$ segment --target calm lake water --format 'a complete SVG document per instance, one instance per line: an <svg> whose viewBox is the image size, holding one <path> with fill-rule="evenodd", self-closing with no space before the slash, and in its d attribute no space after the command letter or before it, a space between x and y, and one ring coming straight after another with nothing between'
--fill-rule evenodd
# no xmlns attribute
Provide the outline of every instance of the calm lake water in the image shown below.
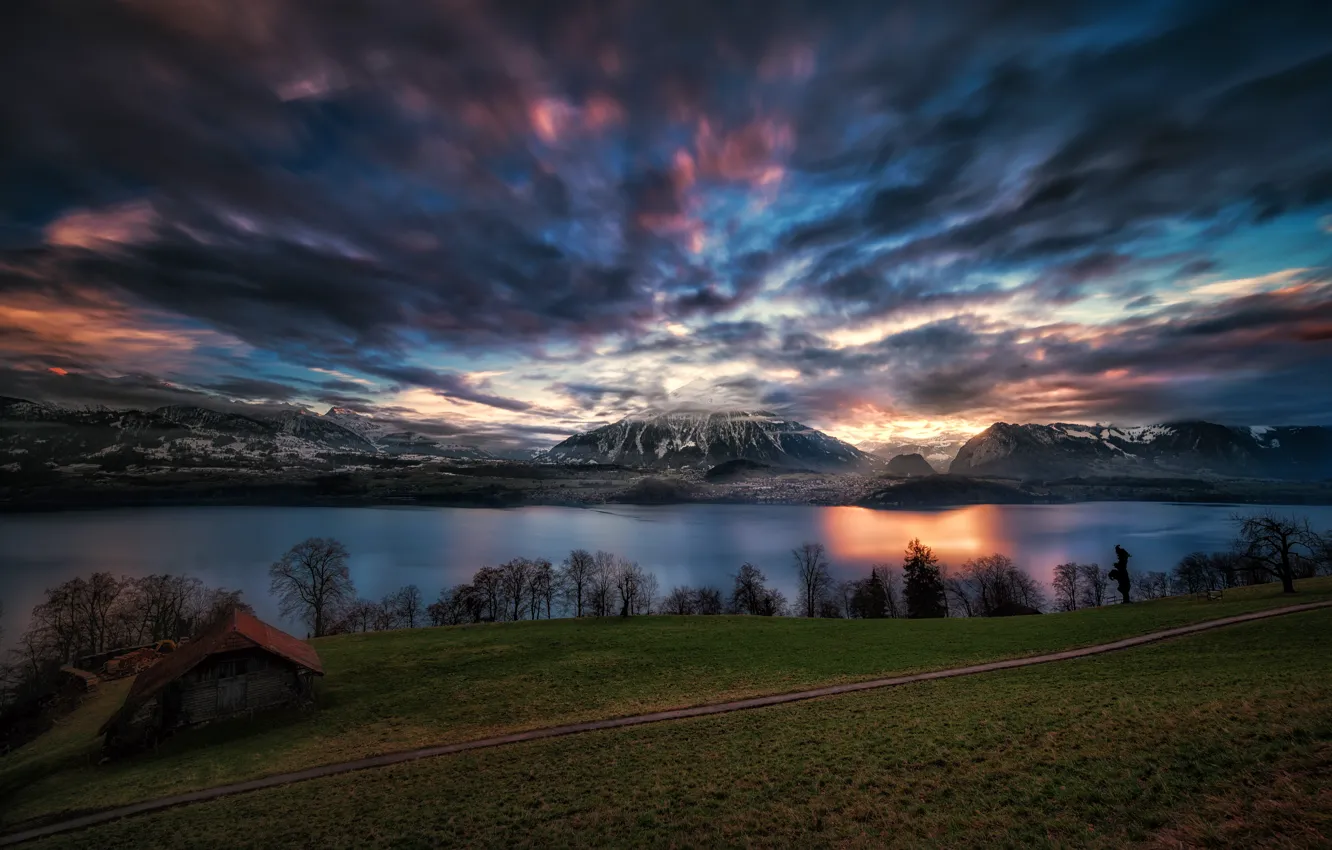
<svg viewBox="0 0 1332 850"><path fill-rule="evenodd" d="M294 543L311 536L334 536L350 549L352 576L361 594L374 599L407 583L417 583L430 599L444 586L467 580L478 567L518 556L545 557L557 563L573 548L604 549L632 558L657 574L663 593L676 584L712 584L725 588L739 564L752 561L794 600L795 584L789 549L807 539L827 545L837 578L861 575L876 561L899 562L906 541L917 535L954 566L975 555L1004 552L1047 583L1056 564L1072 560L1110 565L1116 542L1133 554L1132 570L1167 570L1189 551L1221 549L1233 534L1232 515L1262 507L1112 502L1041 506L972 506L936 511L879 511L850 507L680 505L655 507L609 506L599 509L535 507L517 509L193 507L0 516L0 588L7 645L18 635L45 587L100 569L131 576L165 572L194 574L209 584L241 589L262 617L279 621L268 591L267 566ZM1332 507L1277 507L1278 511L1308 516L1317 529L1332 528Z"/></svg>

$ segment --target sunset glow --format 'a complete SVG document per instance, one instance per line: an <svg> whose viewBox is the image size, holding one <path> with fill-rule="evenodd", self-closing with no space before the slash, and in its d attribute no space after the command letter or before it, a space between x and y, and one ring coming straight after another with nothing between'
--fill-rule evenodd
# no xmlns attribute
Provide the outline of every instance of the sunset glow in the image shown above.
<svg viewBox="0 0 1332 850"><path fill-rule="evenodd" d="M526 449L663 404L675 387L703 379L720 397L780 413L852 442L975 434L997 420L1144 423L1193 417L1234 424L1332 422L1332 395L1316 392L1332 352L1332 198L1323 13L1308 5L1279 14L1166 4L1068 8L1050 16L1020 4L1000 21L982 3L914 8L858 3L786 4L757 16L712 3L546 6L533 24L488 3L411 4L354 13L262 0L254 5L119 3L98 11L97 27L76 28L54 8L31 13L29 48L6 56L8 77L25 83L2 103L9 191L0 223L0 394L78 404L345 407L386 420L431 424L474 444Z"/></svg>

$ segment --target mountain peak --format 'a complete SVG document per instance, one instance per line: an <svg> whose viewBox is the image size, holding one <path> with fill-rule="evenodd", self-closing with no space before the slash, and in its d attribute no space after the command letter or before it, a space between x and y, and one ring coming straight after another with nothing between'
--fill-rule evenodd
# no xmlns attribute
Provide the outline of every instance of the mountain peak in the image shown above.
<svg viewBox="0 0 1332 850"><path fill-rule="evenodd" d="M803 424L781 418L766 410L668 411L647 411L566 439L545 453L545 459L562 462L614 463L654 468L709 467L732 460L742 459L779 467L847 471L874 466L879 461L850 445Z"/></svg>

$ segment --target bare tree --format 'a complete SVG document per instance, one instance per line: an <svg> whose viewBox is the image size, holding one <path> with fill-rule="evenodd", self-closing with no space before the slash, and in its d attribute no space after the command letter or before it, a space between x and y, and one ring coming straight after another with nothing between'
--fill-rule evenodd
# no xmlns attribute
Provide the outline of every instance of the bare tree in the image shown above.
<svg viewBox="0 0 1332 850"><path fill-rule="evenodd" d="M480 568L474 576L472 584L484 602L486 614L482 617L491 621L497 621L503 617L505 609L503 595L503 574L502 569L488 566Z"/></svg>
<svg viewBox="0 0 1332 850"><path fill-rule="evenodd" d="M45 600L33 610L33 626L43 633L42 643L52 649L62 661L69 661L81 653L99 653L117 642L116 621L117 602L130 583L105 572L96 572L87 578L77 577L46 590Z"/></svg>
<svg viewBox="0 0 1332 850"><path fill-rule="evenodd" d="M1257 569L1281 581L1284 593L1295 593L1294 580L1307 572L1305 564L1315 564L1323 543L1310 528L1307 519L1281 516L1271 512L1246 517L1238 516L1233 519L1239 526L1238 540L1246 559Z"/></svg>
<svg viewBox="0 0 1332 850"><path fill-rule="evenodd" d="M140 636L149 640L178 639L191 631L204 592L202 582L196 578L165 574L155 574L139 578L132 589L133 605L141 624Z"/></svg>
<svg viewBox="0 0 1332 850"><path fill-rule="evenodd" d="M533 573L533 563L528 559L519 557L500 565L501 577L501 584L504 593L512 606L512 620L521 620L522 605Z"/></svg>
<svg viewBox="0 0 1332 850"><path fill-rule="evenodd" d="M665 613L679 615L690 615L696 613L696 592L689 587L677 586L664 598L663 605Z"/></svg>
<svg viewBox="0 0 1332 850"><path fill-rule="evenodd" d="M1081 583L1081 603L1083 607L1099 607L1105 603L1109 580L1107 572L1096 563L1090 564L1078 564L1077 568Z"/></svg>
<svg viewBox="0 0 1332 850"><path fill-rule="evenodd" d="M593 554L584 549L574 549L563 562L561 573L565 590L571 602L575 618L583 616L585 599L596 571L596 563Z"/></svg>
<svg viewBox="0 0 1332 850"><path fill-rule="evenodd" d="M790 612L790 608L787 598L778 588L766 588L757 614L762 616L775 617L787 616Z"/></svg>
<svg viewBox="0 0 1332 850"><path fill-rule="evenodd" d="M941 578L947 607L951 616L972 617L980 615L977 605L977 595L966 576L941 574Z"/></svg>
<svg viewBox="0 0 1332 850"><path fill-rule="evenodd" d="M222 588L205 588L201 595L199 607L194 619L194 624L191 634L199 634L209 629L214 624L238 610L253 615L255 610L242 599L242 591Z"/></svg>
<svg viewBox="0 0 1332 850"><path fill-rule="evenodd" d="M1170 595L1170 581L1167 573L1156 571L1141 572L1133 586L1133 592L1138 600L1148 600L1164 598Z"/></svg>
<svg viewBox="0 0 1332 850"><path fill-rule="evenodd" d="M758 615L762 614L767 593L766 578L760 569L749 563L744 563L734 578L729 608L735 613Z"/></svg>
<svg viewBox="0 0 1332 850"><path fill-rule="evenodd" d="M854 618L860 616L855 606L856 593L863 583L863 581L848 579L836 583L833 591L841 616L845 618Z"/></svg>
<svg viewBox="0 0 1332 850"><path fill-rule="evenodd" d="M962 585L971 597L974 614L980 616L992 616L1006 612L1018 606L1039 609L1044 603L1043 595L1037 582L1005 555L996 553L971 559L963 563L959 576Z"/></svg>
<svg viewBox="0 0 1332 850"><path fill-rule="evenodd" d="M383 631L396 629L402 624L398 616L396 594L387 594L375 607L372 623L373 627L376 631Z"/></svg>
<svg viewBox="0 0 1332 850"><path fill-rule="evenodd" d="M415 628L422 618L424 613L423 596L419 587L413 583L401 588L391 596L395 617L398 623L407 628Z"/></svg>
<svg viewBox="0 0 1332 850"><path fill-rule="evenodd" d="M651 615L660 598L660 592L659 583L655 573L647 570L642 570L642 577L637 598L638 613L645 615Z"/></svg>
<svg viewBox="0 0 1332 850"><path fill-rule="evenodd" d="M356 598L347 563L348 553L343 544L332 538L310 538L294 546L270 567L271 592L278 597L280 611L284 617L299 617L309 625L315 637L321 637L335 618L339 608Z"/></svg>
<svg viewBox="0 0 1332 850"><path fill-rule="evenodd" d="M445 597L449 591L445 590L440 592L440 598L426 606L426 615L433 627L456 624L452 617L452 612Z"/></svg>
<svg viewBox="0 0 1332 850"><path fill-rule="evenodd" d="M800 597L799 602L803 615L807 617L817 617L821 611L822 604L831 592L833 583L825 548L820 542L806 542L791 551L800 585Z"/></svg>
<svg viewBox="0 0 1332 850"><path fill-rule="evenodd" d="M1332 530L1325 530L1319 537L1316 555L1316 567L1319 575L1332 575Z"/></svg>
<svg viewBox="0 0 1332 850"><path fill-rule="evenodd" d="M1076 610L1079 605L1080 573L1078 564L1071 562L1057 565L1054 571L1052 586L1055 596L1055 604L1058 610L1067 612Z"/></svg>
<svg viewBox="0 0 1332 850"><path fill-rule="evenodd" d="M696 600L695 605L697 613L703 615L719 615L723 612L722 594L719 588L712 587L699 587L696 592Z"/></svg>
<svg viewBox="0 0 1332 850"><path fill-rule="evenodd" d="M539 619L544 609L547 620L552 617L553 600L556 593L559 579L559 573L548 559L540 558L532 561L532 576L529 585L529 599L532 619Z"/></svg>
<svg viewBox="0 0 1332 850"><path fill-rule="evenodd" d="M620 616L627 617L638 612L639 596L643 589L645 575L637 563L626 559L621 559L616 566L614 574L614 586L620 602Z"/></svg>
<svg viewBox="0 0 1332 850"><path fill-rule="evenodd" d="M588 585L588 601L589 609L594 616L601 617L611 616L614 609L615 583L615 568L613 563L608 566L599 563Z"/></svg>
<svg viewBox="0 0 1332 850"><path fill-rule="evenodd" d="M481 593L472 584L461 584L441 591L436 602L431 604L427 610L434 625L456 625L464 623L476 623L481 621L485 613L486 601Z"/></svg>
<svg viewBox="0 0 1332 850"><path fill-rule="evenodd" d="M379 607L377 603L365 598L358 598L347 606L345 615L347 631L353 631L368 632L376 622L376 617Z"/></svg>
<svg viewBox="0 0 1332 850"><path fill-rule="evenodd" d="M1177 591L1183 593L1195 594L1214 589L1218 578L1211 568L1210 557L1207 553L1199 551L1185 555L1173 569L1172 574Z"/></svg>

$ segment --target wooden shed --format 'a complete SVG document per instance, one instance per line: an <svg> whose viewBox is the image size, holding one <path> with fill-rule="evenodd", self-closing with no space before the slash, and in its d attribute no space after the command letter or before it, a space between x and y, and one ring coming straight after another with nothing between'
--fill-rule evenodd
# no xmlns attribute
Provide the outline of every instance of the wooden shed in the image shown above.
<svg viewBox="0 0 1332 850"><path fill-rule="evenodd" d="M312 697L313 676L323 676L321 661L312 646L237 609L196 639L188 641L137 676L122 708L100 729L109 748L130 748L151 742L177 728L307 701Z"/></svg>

